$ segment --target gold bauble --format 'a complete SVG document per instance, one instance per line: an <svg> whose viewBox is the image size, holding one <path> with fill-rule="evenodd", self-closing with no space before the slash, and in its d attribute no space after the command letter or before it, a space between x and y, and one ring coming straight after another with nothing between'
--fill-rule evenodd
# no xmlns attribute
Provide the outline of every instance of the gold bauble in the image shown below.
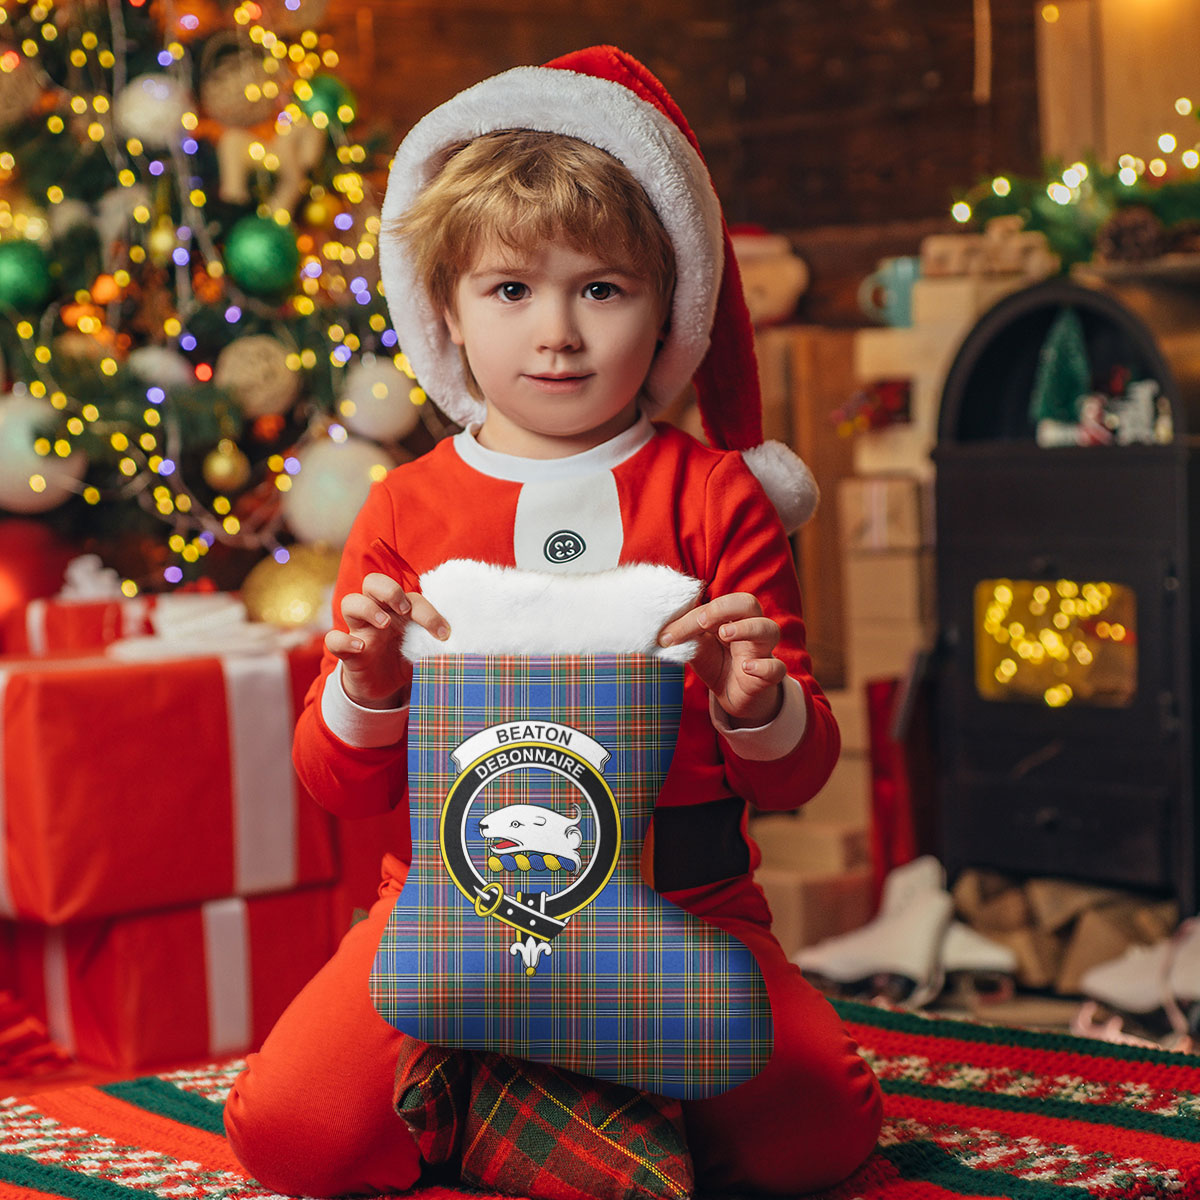
<svg viewBox="0 0 1200 1200"><path fill-rule="evenodd" d="M205 458L202 465L202 474L206 483L216 491L223 492L238 491L249 481L251 474L251 465L249 459L231 439L223 438Z"/></svg>
<svg viewBox="0 0 1200 1200"><path fill-rule="evenodd" d="M328 598L336 580L340 557L340 551L321 545L296 545L291 547L288 562L281 563L270 557L260 562L250 571L242 585L241 596L250 619L286 628L299 628L328 620Z"/></svg>

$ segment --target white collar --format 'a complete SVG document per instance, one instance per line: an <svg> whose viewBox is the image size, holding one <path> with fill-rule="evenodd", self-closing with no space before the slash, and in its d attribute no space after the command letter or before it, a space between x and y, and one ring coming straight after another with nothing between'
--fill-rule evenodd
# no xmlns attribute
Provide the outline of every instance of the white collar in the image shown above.
<svg viewBox="0 0 1200 1200"><path fill-rule="evenodd" d="M453 437L453 445L462 460L480 473L502 480L519 483L544 482L611 471L641 449L655 434L654 426L644 413L639 413L638 420L629 428L607 441L580 453L554 459L534 459L510 455L483 447L475 435L479 427L474 423Z"/></svg>

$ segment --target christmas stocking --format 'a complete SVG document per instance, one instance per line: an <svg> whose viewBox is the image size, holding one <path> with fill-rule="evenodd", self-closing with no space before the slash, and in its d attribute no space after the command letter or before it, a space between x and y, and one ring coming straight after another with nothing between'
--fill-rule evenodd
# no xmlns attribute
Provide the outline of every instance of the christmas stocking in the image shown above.
<svg viewBox="0 0 1200 1200"><path fill-rule="evenodd" d="M693 1098L720 1093L756 1075L772 1053L772 1021L761 972L745 944L665 901L644 882L640 870L641 849L658 792L672 760L681 706L685 666L641 652L569 654L464 653L421 658L415 664L408 739L413 862L378 952L371 983L374 1005L391 1025L424 1042L446 1047L497 1051L674 1097ZM564 608L557 598L534 625L541 639L560 640L551 627ZM466 619L425 588L461 642ZM514 605L489 597L490 624L513 616ZM551 594L592 581L583 576L555 579ZM646 619L650 646L670 611Z"/></svg>

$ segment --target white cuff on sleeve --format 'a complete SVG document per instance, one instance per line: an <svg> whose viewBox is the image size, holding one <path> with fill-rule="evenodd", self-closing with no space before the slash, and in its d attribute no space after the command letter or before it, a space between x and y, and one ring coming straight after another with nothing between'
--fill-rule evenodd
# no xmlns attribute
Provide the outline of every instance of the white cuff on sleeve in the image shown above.
<svg viewBox="0 0 1200 1200"><path fill-rule="evenodd" d="M710 714L715 727L738 757L754 761L772 761L782 758L794 750L804 735L807 723L807 706L803 686L789 675L783 682L783 701L780 711L773 720L762 726L736 728L731 725L728 716L710 692Z"/></svg>
<svg viewBox="0 0 1200 1200"><path fill-rule="evenodd" d="M334 735L347 744L359 748L372 748L393 745L402 741L406 733L409 711L408 705L393 709L377 710L364 707L353 701L346 695L342 681L342 665L340 662L326 680L321 699L321 715L326 726Z"/></svg>

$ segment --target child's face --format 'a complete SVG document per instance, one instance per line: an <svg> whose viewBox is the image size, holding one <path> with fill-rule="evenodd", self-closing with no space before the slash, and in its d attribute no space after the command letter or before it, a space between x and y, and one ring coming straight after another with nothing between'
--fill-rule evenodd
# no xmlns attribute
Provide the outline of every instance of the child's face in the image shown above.
<svg viewBox="0 0 1200 1200"><path fill-rule="evenodd" d="M497 244L486 245L456 286L454 311L444 315L452 340L462 347L484 398L487 414L478 436L485 447L526 457L559 457L596 446L631 425L636 418L637 398L657 349L662 324L657 297L645 280L561 242L549 242L530 255L520 255Z"/></svg>

